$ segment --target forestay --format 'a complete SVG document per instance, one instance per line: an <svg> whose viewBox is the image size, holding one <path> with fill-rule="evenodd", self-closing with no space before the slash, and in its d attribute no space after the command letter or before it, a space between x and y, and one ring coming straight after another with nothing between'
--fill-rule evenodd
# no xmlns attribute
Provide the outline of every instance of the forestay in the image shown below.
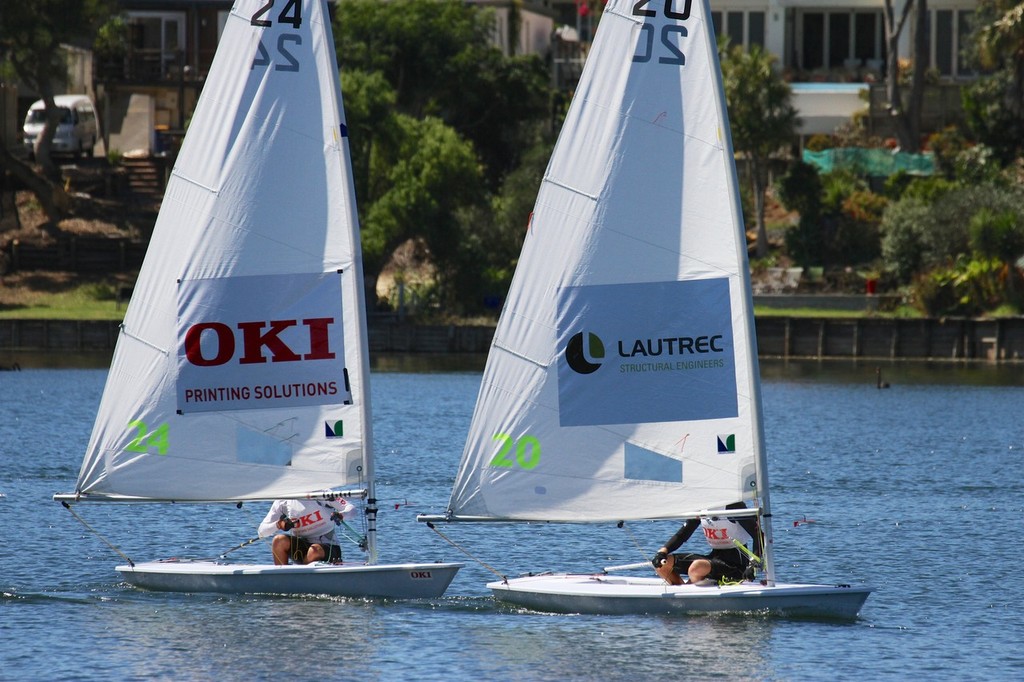
<svg viewBox="0 0 1024 682"><path fill-rule="evenodd" d="M325 489L358 484L372 476L366 378L368 373L360 254L347 141L334 47L324 2L238 0L227 20L218 51L172 173L147 255L126 316L76 491L89 497L178 500L231 500L297 497Z"/></svg>
<svg viewBox="0 0 1024 682"><path fill-rule="evenodd" d="M543 181L513 283L495 334L449 510L450 518L585 521L675 517L766 494L767 480L755 463L763 457L758 380L745 239L716 51L705 3L673 0L664 3L612 0L606 7L594 45Z"/></svg>

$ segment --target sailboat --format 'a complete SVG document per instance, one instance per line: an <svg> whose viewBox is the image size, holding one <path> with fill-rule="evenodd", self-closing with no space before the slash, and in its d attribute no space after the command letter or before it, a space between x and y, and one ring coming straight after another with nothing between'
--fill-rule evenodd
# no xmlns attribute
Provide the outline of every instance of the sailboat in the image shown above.
<svg viewBox="0 0 1024 682"><path fill-rule="evenodd" d="M500 601L543 611L596 613L765 612L797 616L856 617L871 590L843 585L787 584L776 581L759 373L745 235L721 73L707 0L609 0L539 191L513 281L494 335L460 465L446 513L418 517L425 522L492 521L588 523L697 518L706 515L740 516L727 506L742 500L758 521L765 547L756 579L732 585L671 586L654 574L650 562L608 567L591 574L546 573L496 581L486 585ZM633 577L618 569L644 568L648 575Z"/></svg>
<svg viewBox="0 0 1024 682"><path fill-rule="evenodd" d="M82 502L242 502L280 499L361 500L365 510L365 562L303 565L241 564L223 560L130 562L115 568L130 585L155 590L192 592L318 594L364 597L431 598L443 595L462 563L378 563L367 336L360 242L346 128L333 38L325 0L237 0L228 16L219 47L166 190L147 254L125 316L75 492L53 496L67 505Z"/></svg>

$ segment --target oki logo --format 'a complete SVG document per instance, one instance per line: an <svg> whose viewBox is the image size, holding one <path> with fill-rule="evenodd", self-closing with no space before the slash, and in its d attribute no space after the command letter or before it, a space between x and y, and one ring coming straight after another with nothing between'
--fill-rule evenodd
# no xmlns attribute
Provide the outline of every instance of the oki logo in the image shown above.
<svg viewBox="0 0 1024 682"><path fill-rule="evenodd" d="M328 329L335 322L335 318L310 318L312 319L241 322L236 326L240 330L241 355L238 359L239 364L291 362L303 360L327 360L336 358L331 350ZM185 356L192 365L206 367L225 365L236 357L238 342L235 331L226 324L219 322L200 322L188 328L184 340ZM291 340L291 346L281 335L293 328L297 330L284 335Z"/></svg>
<svg viewBox="0 0 1024 682"><path fill-rule="evenodd" d="M704 534L708 540L716 540L725 541L730 540L727 529L721 528L704 528Z"/></svg>
<svg viewBox="0 0 1024 682"><path fill-rule="evenodd" d="M429 579L433 577L430 571L412 571L409 576L413 579Z"/></svg>
<svg viewBox="0 0 1024 682"><path fill-rule="evenodd" d="M304 527L314 525L322 520L321 512L318 509L316 512L299 517L296 523L296 527Z"/></svg>

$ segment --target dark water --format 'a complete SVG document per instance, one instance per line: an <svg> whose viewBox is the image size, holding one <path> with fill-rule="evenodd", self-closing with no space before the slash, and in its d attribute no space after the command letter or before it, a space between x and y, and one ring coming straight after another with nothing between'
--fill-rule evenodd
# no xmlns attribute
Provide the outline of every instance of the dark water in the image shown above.
<svg viewBox="0 0 1024 682"><path fill-rule="evenodd" d="M470 559L443 599L411 602L157 594L126 588L112 568L121 559L49 497L72 488L106 371L57 369L0 372L0 514L7 541L0 562L0 679L182 679L359 678L371 680L626 680L711 678L752 680L891 679L1012 679L1024 670L1020 540L1024 522L1024 378L1020 369L971 369L958 366L888 365L882 371L891 388L876 390L874 365L764 364L763 373L779 578L789 581L842 582L875 586L859 621L844 624L729 616L676 617L540 615L497 606L482 585L494 575ZM415 519L416 513L441 511L447 500L479 381L478 372L454 372L377 371L373 377L383 560L461 560L466 558ZM558 526L455 526L444 532L504 574L549 569L589 569L644 559L675 530L670 524L634 523L625 528ZM215 555L251 536L265 508L82 504L74 509L134 559ZM235 554L254 560L270 552L259 545ZM395 358L380 369L410 369Z"/></svg>

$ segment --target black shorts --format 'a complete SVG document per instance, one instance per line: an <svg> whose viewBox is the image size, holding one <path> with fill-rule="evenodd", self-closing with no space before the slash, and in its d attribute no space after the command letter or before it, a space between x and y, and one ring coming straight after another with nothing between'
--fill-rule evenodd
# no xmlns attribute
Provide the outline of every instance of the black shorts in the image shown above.
<svg viewBox="0 0 1024 682"><path fill-rule="evenodd" d="M673 568L673 572L680 575L686 575L691 564L696 560L704 559L710 561L712 568L708 577L717 581L724 579L729 580L742 580L749 561L746 555L738 549L713 549L710 554L706 555L690 553L684 554L675 554L675 560Z"/></svg>
<svg viewBox="0 0 1024 682"><path fill-rule="evenodd" d="M335 544L313 543L304 538L291 536L291 542L289 550L289 556L291 560L297 563L305 563L308 550L314 544L318 544L324 549L325 557L320 561L327 562L340 562L342 559L341 547Z"/></svg>

